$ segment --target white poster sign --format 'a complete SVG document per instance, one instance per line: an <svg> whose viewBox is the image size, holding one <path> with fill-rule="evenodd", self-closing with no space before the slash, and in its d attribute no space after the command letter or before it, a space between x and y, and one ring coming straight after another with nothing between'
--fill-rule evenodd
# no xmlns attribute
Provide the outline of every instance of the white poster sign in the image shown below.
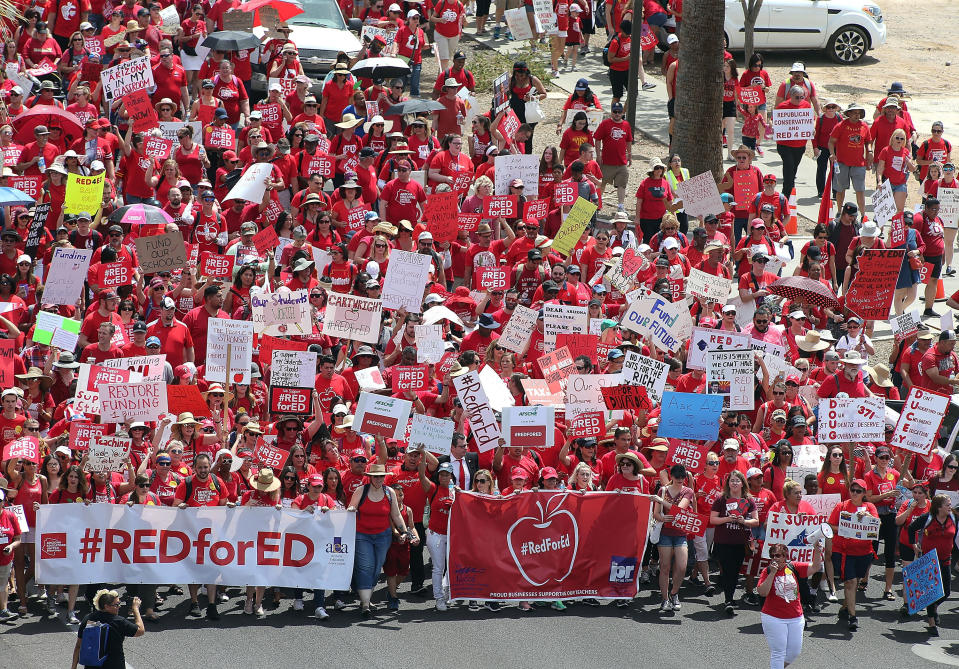
<svg viewBox="0 0 959 669"><path fill-rule="evenodd" d="M309 301L309 291L305 289L293 291L282 285L276 292L269 292L265 290L251 291L250 296L252 311L252 324L256 334L267 334L273 336L296 335L308 335L312 333L313 326Z"/></svg>
<svg viewBox="0 0 959 669"><path fill-rule="evenodd" d="M622 326L650 338L657 347L666 352L675 352L692 335L693 325L688 309L668 302L660 296L644 287L640 289L640 297L631 304L622 321Z"/></svg>
<svg viewBox="0 0 959 669"><path fill-rule="evenodd" d="M525 6L520 8L505 10L504 16L513 39L520 41L533 39L534 35L528 21Z"/></svg>
<svg viewBox="0 0 959 669"><path fill-rule="evenodd" d="M412 417L411 428L408 443L411 450L424 449L438 455L449 455L451 451L452 437L454 432L455 424L450 420L416 413Z"/></svg>
<svg viewBox="0 0 959 669"><path fill-rule="evenodd" d="M361 392L356 407L353 430L367 434L382 436L388 438L401 439L405 438L407 425L412 409L412 402L403 399Z"/></svg>
<svg viewBox="0 0 959 669"><path fill-rule="evenodd" d="M522 179L525 187L523 193L529 200L538 198L539 168L540 157L536 155L517 154L497 155L494 162L495 188L495 195L509 195L509 184L516 178ZM524 12L522 22L528 26Z"/></svg>
<svg viewBox="0 0 959 669"><path fill-rule="evenodd" d="M130 454L132 440L129 438L101 435L90 446L87 453L87 460L84 471L93 472L101 472L108 473L125 471L125 463Z"/></svg>
<svg viewBox="0 0 959 669"><path fill-rule="evenodd" d="M254 331L254 324L250 321L242 321L218 318L210 318L208 322L206 367L205 372L206 379L211 382L250 384L250 369L252 361L252 347ZM231 378L227 379L227 370L228 366ZM229 347L230 359L228 364L227 353Z"/></svg>
<svg viewBox="0 0 959 669"><path fill-rule="evenodd" d="M730 294L731 281L727 278L712 275L697 269L693 268L686 280L687 291L690 295L701 298L709 302L720 304L725 304Z"/></svg>
<svg viewBox="0 0 959 669"><path fill-rule="evenodd" d="M815 542L807 542L807 537L815 532L823 522L820 516L804 514L791 514L779 511L767 514L766 537L763 548L762 557L768 559L770 545L786 545L788 552L787 559L792 562L798 562L811 563Z"/></svg>
<svg viewBox="0 0 959 669"><path fill-rule="evenodd" d="M142 375L142 381L159 380L163 378L164 365L166 358L165 353L160 355L150 355L108 359L101 362L100 365L104 367L119 369L134 372Z"/></svg>
<svg viewBox="0 0 959 669"><path fill-rule="evenodd" d="M750 349L743 351L711 351L706 354L706 372L707 394L724 395L724 404L731 409L752 410L754 405L754 385L753 381L754 355Z"/></svg>
<svg viewBox="0 0 959 669"><path fill-rule="evenodd" d="M724 208L716 181L711 171L707 171L679 183L677 188L679 196L683 204L683 209L688 216L693 217L705 216L710 214L717 215L724 212Z"/></svg>
<svg viewBox="0 0 959 669"><path fill-rule="evenodd" d="M43 293L43 302L60 305L74 305L80 297L87 275L93 251L87 249L55 248L53 254Z"/></svg>
<svg viewBox="0 0 959 669"><path fill-rule="evenodd" d="M249 166L243 173L232 189L228 193L225 200L244 200L249 202L258 203L262 201L267 185L271 178L274 163L266 163L255 163Z"/></svg>
<svg viewBox="0 0 959 669"><path fill-rule="evenodd" d="M299 351L278 349L273 351L270 367L270 385L284 387L313 388L315 384L317 356L316 351Z"/></svg>
<svg viewBox="0 0 959 669"><path fill-rule="evenodd" d="M379 339L383 305L382 300L334 292L329 292L327 307L323 318L322 329L323 334L344 339L350 339L372 344L377 343Z"/></svg>
<svg viewBox="0 0 959 669"><path fill-rule="evenodd" d="M503 432L509 445L517 447L544 449L552 448L554 444L555 419L555 408L550 406L523 406L521 407L509 407L503 410L502 423Z"/></svg>
<svg viewBox="0 0 959 669"><path fill-rule="evenodd" d="M417 355L417 362L434 364L439 363L445 353L445 342L443 339L443 329L441 324L434 324L432 325L414 325L414 338L416 343Z"/></svg>
<svg viewBox="0 0 959 669"><path fill-rule="evenodd" d="M669 366L665 363L642 355L634 351L627 351L625 355L622 369L620 373L622 382L627 385L638 385L645 386L649 397L655 402L661 401L669 371Z"/></svg>
<svg viewBox="0 0 959 669"><path fill-rule="evenodd" d="M815 135L816 114L812 107L795 109L774 109L772 117L775 142L799 140L812 140Z"/></svg>
<svg viewBox="0 0 959 669"><path fill-rule="evenodd" d="M890 442L891 446L927 456L936 444L938 432L950 402L950 396L940 394L913 386L911 387L899 416L895 431Z"/></svg>
<svg viewBox="0 0 959 669"><path fill-rule="evenodd" d="M99 390L100 415L102 423L122 423L126 421L157 421L162 414L167 413L167 395L165 385L162 381L150 381L146 382L126 384L122 383L100 385Z"/></svg>
<svg viewBox="0 0 959 669"><path fill-rule="evenodd" d="M561 333L572 334L588 334L588 308L559 304L547 303L543 305L544 311L544 342L549 348L556 345L556 336Z"/></svg>
<svg viewBox="0 0 959 669"><path fill-rule="evenodd" d="M942 221L944 227L952 229L959 227L959 188L945 188L940 186L938 190L937 197L940 203L939 216Z"/></svg>
<svg viewBox="0 0 959 669"><path fill-rule="evenodd" d="M500 338L496 341L502 348L521 354L525 351L529 344L530 338L534 330L538 316L536 311L521 305L517 305L513 313L503 329Z"/></svg>
<svg viewBox="0 0 959 669"><path fill-rule="evenodd" d="M838 532L839 536L848 539L868 540L873 541L878 540L881 521L878 517L867 515L860 517L857 513L845 511L841 511L839 515Z"/></svg>
<svg viewBox="0 0 959 669"><path fill-rule="evenodd" d="M452 379L454 387L462 403L468 419L471 430L471 435L476 443L477 450L482 453L495 449L498 445L501 434L500 427L482 385L481 381L477 372L473 371Z"/></svg>
<svg viewBox="0 0 959 669"><path fill-rule="evenodd" d="M433 256L403 251L396 249L391 252L386 279L382 295L382 304L385 309L397 309L404 307L411 313L421 313L423 293L427 283Z"/></svg>
<svg viewBox="0 0 959 669"><path fill-rule="evenodd" d="M864 398L839 398L823 399L819 406L819 423L818 438L819 442L825 444L852 441L884 441L885 405L883 397L866 397Z"/></svg>
<svg viewBox="0 0 959 669"><path fill-rule="evenodd" d="M154 79L149 56L142 57L121 61L102 71L100 75L104 94L107 100L111 101L139 90L148 89L154 86Z"/></svg>
<svg viewBox="0 0 959 669"><path fill-rule="evenodd" d="M752 350L750 334L735 332L723 331L707 328L695 328L692 333L687 360L687 368L706 370L706 354L710 351Z"/></svg>
<svg viewBox="0 0 959 669"><path fill-rule="evenodd" d="M479 377L490 404L494 411L503 411L506 407L510 407L515 404L515 400L510 392L506 383L496 372L492 367L486 365L479 371Z"/></svg>
<svg viewBox="0 0 959 669"><path fill-rule="evenodd" d="M874 191L871 196L874 218L880 225L889 223L896 214L898 210L894 199L892 187L890 181L886 178L879 188Z"/></svg>

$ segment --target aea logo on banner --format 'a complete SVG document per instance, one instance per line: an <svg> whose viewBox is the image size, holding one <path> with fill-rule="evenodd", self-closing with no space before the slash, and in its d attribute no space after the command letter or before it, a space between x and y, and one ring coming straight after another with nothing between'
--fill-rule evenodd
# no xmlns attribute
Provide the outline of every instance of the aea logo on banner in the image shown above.
<svg viewBox="0 0 959 669"><path fill-rule="evenodd" d="M561 493L548 498L545 508L540 501L535 502L540 512L539 517L529 516L519 518L509 529L506 535L507 544L513 560L524 579L534 586L539 587L552 580L559 583L565 580L572 572L578 548L578 524L572 513L561 508L569 493ZM556 559L546 558L546 553L556 553Z"/></svg>
<svg viewBox="0 0 959 669"><path fill-rule="evenodd" d="M335 536L332 543L326 544L326 553L345 554L349 553L349 549L348 544L342 543L342 537L337 537Z"/></svg>
<svg viewBox="0 0 959 669"><path fill-rule="evenodd" d="M638 559L631 557L611 556L609 582L613 583L630 584L635 578L635 571Z"/></svg>

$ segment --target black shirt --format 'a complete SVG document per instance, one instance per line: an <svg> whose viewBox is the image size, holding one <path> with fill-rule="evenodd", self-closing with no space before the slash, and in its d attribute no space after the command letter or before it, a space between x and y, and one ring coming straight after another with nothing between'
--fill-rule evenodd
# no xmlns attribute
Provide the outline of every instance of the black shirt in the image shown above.
<svg viewBox="0 0 959 669"><path fill-rule="evenodd" d="M107 642L107 655L101 669L125 669L126 665L123 648L124 637L134 637L139 629L136 624L122 617L103 611L95 611L82 619L78 632L78 637L82 639L83 631L88 622L98 623L104 623L110 626Z"/></svg>

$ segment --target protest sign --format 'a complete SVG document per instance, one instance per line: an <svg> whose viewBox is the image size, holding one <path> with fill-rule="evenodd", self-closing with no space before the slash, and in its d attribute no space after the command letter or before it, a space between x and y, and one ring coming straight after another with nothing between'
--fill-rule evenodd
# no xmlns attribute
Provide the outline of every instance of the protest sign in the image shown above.
<svg viewBox="0 0 959 669"><path fill-rule="evenodd" d="M588 318L587 307L579 307L547 302L543 305L544 313L544 343L549 347L556 345L556 335L562 333L574 333L585 334L588 330Z"/></svg>
<svg viewBox="0 0 959 669"><path fill-rule="evenodd" d="M111 102L116 99L122 98L135 91L151 88L155 85L149 57L145 56L120 61L101 71L102 91L107 101Z"/></svg>
<svg viewBox="0 0 959 669"><path fill-rule="evenodd" d="M209 149L218 150L234 150L236 147L236 131L230 126L225 124L221 126L213 125L208 125L203 128L203 145Z"/></svg>
<svg viewBox="0 0 959 669"><path fill-rule="evenodd" d="M250 301L252 312L252 322L255 332L276 336L295 335L309 335L312 331L312 321L309 300L309 291L305 289L293 291L285 286L281 286L276 292L269 292L265 289L250 291Z"/></svg>
<svg viewBox="0 0 959 669"><path fill-rule="evenodd" d="M539 172L540 156L528 154L506 154L496 156L494 160L495 195L508 195L510 184L514 179L521 179L524 185L523 195L527 198L535 200L538 196Z"/></svg>
<svg viewBox="0 0 959 669"><path fill-rule="evenodd" d="M754 402L754 354L752 350L743 351L709 351L706 355L706 372L707 394L723 396L724 405L731 409L752 410Z"/></svg>
<svg viewBox="0 0 959 669"><path fill-rule="evenodd" d="M556 235L552 246L553 250L568 257L579 241L585 228L594 215L597 209L597 205L579 196L573 204Z"/></svg>
<svg viewBox="0 0 959 669"><path fill-rule="evenodd" d="M39 443L38 437L26 437L20 437L9 442L3 447L2 454L2 461L13 460L28 460L39 464L40 460Z"/></svg>
<svg viewBox="0 0 959 669"><path fill-rule="evenodd" d="M101 472L105 473L125 471L125 464L129 456L132 442L131 438L104 435L99 437L90 444L87 454L87 460L84 467L84 471L97 473Z"/></svg>
<svg viewBox="0 0 959 669"><path fill-rule="evenodd" d="M774 109L772 119L775 142L799 140L812 140L815 135L816 114L812 107L793 109Z"/></svg>
<svg viewBox="0 0 959 669"><path fill-rule="evenodd" d="M493 410L499 412L515 404L515 400L506 383L494 369L488 365L484 365L479 372L480 381L489 403Z"/></svg>
<svg viewBox="0 0 959 669"><path fill-rule="evenodd" d="M707 395L666 391L663 395L661 406L661 419L657 434L661 437L697 440L714 440L718 438L719 423L723 402L722 397L717 395Z"/></svg>
<svg viewBox="0 0 959 669"><path fill-rule="evenodd" d="M499 218L506 218L510 219L518 217L518 198L514 195L496 195L484 197L483 212L484 218L492 219Z"/></svg>
<svg viewBox="0 0 959 669"><path fill-rule="evenodd" d="M629 292L635 284L635 275L648 268L649 262L642 254L638 254L633 247L628 247L623 254L614 256L605 276L612 287L624 294Z"/></svg>
<svg viewBox="0 0 959 669"><path fill-rule="evenodd" d="M168 412L165 384L161 381L150 381L138 383L129 383L107 384L99 386L100 417L103 423L122 423L128 421L157 421L161 415Z"/></svg>
<svg viewBox="0 0 959 669"><path fill-rule="evenodd" d="M367 343L377 343L379 335L383 304L381 300L333 292L329 292L328 297L327 307L322 326L322 333L330 336L355 340Z"/></svg>
<svg viewBox="0 0 959 669"><path fill-rule="evenodd" d="M232 277L236 256L232 255L222 255L210 252L203 252L200 256L200 262L199 269L202 276L213 278L227 278Z"/></svg>
<svg viewBox="0 0 959 669"><path fill-rule="evenodd" d="M438 455L449 455L455 426L454 422L447 419L430 416L424 414L414 413L411 420L410 433L408 441L408 450L425 450Z"/></svg>
<svg viewBox="0 0 959 669"><path fill-rule="evenodd" d="M445 342L443 339L443 331L441 325L436 324L432 325L414 325L414 339L417 351L417 362L435 364L441 360L445 352Z"/></svg>
<svg viewBox="0 0 959 669"><path fill-rule="evenodd" d="M101 263L98 272L97 283L101 289L115 288L119 286L130 285L134 283L133 276L133 269L128 262L115 262L111 263Z"/></svg>
<svg viewBox="0 0 959 669"><path fill-rule="evenodd" d="M940 600L944 595L943 576L937 551L934 549L925 553L909 564L903 567L902 572L904 591L903 595L910 615ZM951 574L946 574L946 578L951 578Z"/></svg>
<svg viewBox="0 0 959 669"><path fill-rule="evenodd" d="M567 376L565 389L566 397L566 416L570 417L585 411L606 411L606 404L603 398L602 390L603 386L610 386L618 382L618 378L614 375L590 374L577 374Z"/></svg>
<svg viewBox="0 0 959 669"><path fill-rule="evenodd" d="M671 439L666 462L670 465L681 464L692 474L697 475L705 470L706 456L709 449L705 444L698 443L694 441Z"/></svg>
<svg viewBox="0 0 959 669"><path fill-rule="evenodd" d="M250 367L252 360L252 348L254 328L253 322L219 318L210 318L208 322L207 343L207 353L205 375L207 380L212 382L250 384ZM227 367L231 378L227 379Z"/></svg>
<svg viewBox="0 0 959 669"><path fill-rule="evenodd" d="M636 385L615 385L617 386L601 387L601 393L607 408L611 410L644 410L648 411L652 409L653 405L644 387Z"/></svg>
<svg viewBox="0 0 959 669"><path fill-rule="evenodd" d="M18 355L18 349L16 345L16 341L12 339L0 339L0 387L5 388L13 388L16 382L14 375L14 356Z"/></svg>
<svg viewBox="0 0 959 669"><path fill-rule="evenodd" d="M565 399L565 394L562 390L553 391L544 379L537 379L525 378L520 381L525 393L529 405L561 407Z"/></svg>
<svg viewBox="0 0 959 669"><path fill-rule="evenodd" d="M471 232L477 229L482 218L482 214L478 213L466 213L460 212L457 216L457 227L465 231Z"/></svg>
<svg viewBox="0 0 959 669"><path fill-rule="evenodd" d="M823 444L852 441L884 441L884 414L885 405L883 397L867 397L863 398L838 398L822 399L819 408L819 418L818 441Z"/></svg>
<svg viewBox="0 0 959 669"><path fill-rule="evenodd" d="M136 580L152 583L238 583L261 586L348 589L352 579L356 514L341 510L313 514L289 509L280 514L275 508L242 508L206 507L193 509L188 513L162 505L66 504L44 506L37 516L37 581L47 583L62 579L76 584L129 582L134 572ZM85 545L93 532L104 539L90 546Z"/></svg>
<svg viewBox="0 0 959 669"><path fill-rule="evenodd" d="M432 234L436 243L451 242L457 238L458 195L454 192L435 192L430 194L425 204L423 218L427 224L427 228Z"/></svg>
<svg viewBox="0 0 959 669"><path fill-rule="evenodd" d="M621 375L622 382L626 384L644 386L649 397L657 403L661 400L670 367L665 363L642 355L634 351L627 351L625 355Z"/></svg>
<svg viewBox="0 0 959 669"><path fill-rule="evenodd" d="M514 40L527 40L534 39L535 36L529 23L525 6L519 8L511 9L504 11L504 17L510 32Z"/></svg>
<svg viewBox="0 0 959 669"><path fill-rule="evenodd" d="M504 436L509 446L540 449L548 449L553 447L555 426L554 417L555 412L553 407L547 406L504 407L502 414L502 427Z"/></svg>
<svg viewBox="0 0 959 669"><path fill-rule="evenodd" d="M30 224L25 243L25 251L33 260L37 260L36 256L43 232L46 227L46 222L50 212L51 206L50 202L36 204L34 210L34 216ZM8 182L13 180L8 178ZM41 196L37 195L35 197L39 198Z"/></svg>
<svg viewBox="0 0 959 669"><path fill-rule="evenodd" d="M524 221L529 221L538 222L544 220L549 213L550 201L547 197L542 199L528 200L523 204L522 217Z"/></svg>
<svg viewBox="0 0 959 669"><path fill-rule="evenodd" d="M954 229L959 227L959 189L955 188L945 188L940 185L938 189L937 198L940 202L939 211L939 216L945 228Z"/></svg>
<svg viewBox="0 0 959 669"><path fill-rule="evenodd" d="M892 438L889 443L893 447L928 456L936 444L938 433L950 403L950 396L911 386L903 406Z"/></svg>
<svg viewBox="0 0 959 669"><path fill-rule="evenodd" d="M267 365L271 364L273 351L278 350L290 350L305 351L308 349L309 343L305 341L297 341L278 338L270 335L263 335L259 337L259 358L260 362Z"/></svg>
<svg viewBox="0 0 959 669"><path fill-rule="evenodd" d="M495 449L501 436L500 428L476 370L452 379L456 391L463 405L471 428L471 435L476 443L477 450L482 453Z"/></svg>
<svg viewBox="0 0 959 669"><path fill-rule="evenodd" d="M166 385L168 411L172 414L177 415L184 412L190 412L196 417L205 417L211 415L210 410L203 397L198 387L194 385Z"/></svg>
<svg viewBox="0 0 959 669"><path fill-rule="evenodd" d="M428 364L419 364L415 365L398 365L393 368L393 391L422 390L427 388L429 377L428 368Z"/></svg>
<svg viewBox="0 0 959 669"><path fill-rule="evenodd" d="M485 291L505 291L509 286L509 278L510 270L504 267L484 267L479 269L479 278L478 289Z"/></svg>
<svg viewBox="0 0 959 669"><path fill-rule="evenodd" d="M895 201L891 183L886 178L881 185L874 191L870 197L873 210L873 217L880 225L889 223L896 214L898 210Z"/></svg>
<svg viewBox="0 0 959 669"><path fill-rule="evenodd" d="M900 342L906 338L918 332L918 326L921 320L918 310L913 310L890 318L890 325L896 341Z"/></svg>
<svg viewBox="0 0 959 669"><path fill-rule="evenodd" d="M222 18L223 30L229 31L252 32L254 21L254 12L237 9L231 9L222 13Z"/></svg>
<svg viewBox="0 0 959 669"><path fill-rule="evenodd" d="M605 114L603 110L595 107L590 107L585 109L577 110L585 113L587 122L586 128L590 133L595 133L600 123L604 120ZM567 113L565 119L563 129L570 128L576 115L575 113ZM615 140L624 138L625 136L620 129L614 127L611 131L610 137Z"/></svg>
<svg viewBox="0 0 959 669"><path fill-rule="evenodd" d="M157 124L163 138L174 144L178 144L177 132L182 128L190 125L194 131L194 140L200 137L203 127L203 123L198 120L193 122L173 121L167 122L162 120Z"/></svg>
<svg viewBox="0 0 959 669"><path fill-rule="evenodd" d="M585 411L568 418L566 422L567 426L567 437L580 438L597 438L605 434L605 415L603 411Z"/></svg>
<svg viewBox="0 0 959 669"><path fill-rule="evenodd" d="M39 199L41 194L42 186L44 178L42 175L14 175L7 177L8 186L22 191L29 196ZM35 209L35 219L39 209ZM37 203L36 207L38 208L42 205Z"/></svg>
<svg viewBox="0 0 959 669"><path fill-rule="evenodd" d="M73 410L78 413L82 413L91 417L99 414L99 394L97 391L81 390L77 390L73 405Z"/></svg>
<svg viewBox="0 0 959 669"><path fill-rule="evenodd" d="M366 392L361 392L356 407L353 429L364 434L377 435L387 438L404 439L408 421L412 408L412 402L397 398L377 395Z"/></svg>
<svg viewBox="0 0 959 669"><path fill-rule="evenodd" d="M145 132L155 127L158 120L158 116L150 97L147 93L145 89L134 91L123 96L124 102L135 132Z"/></svg>
<svg viewBox="0 0 959 669"><path fill-rule="evenodd" d="M494 112L498 114L508 107L510 94L509 87L510 73L504 72L493 81L493 102Z"/></svg>
<svg viewBox="0 0 959 669"><path fill-rule="evenodd" d="M557 30L557 17L554 8L553 3L548 0L533 0L534 20L537 29L537 33L555 34Z"/></svg>
<svg viewBox="0 0 959 669"><path fill-rule="evenodd" d="M164 234L136 238L135 243L140 267L145 275L149 275L165 271L176 271L181 270L185 267L187 260L187 255L181 231L172 231Z"/></svg>
<svg viewBox="0 0 959 669"><path fill-rule="evenodd" d="M518 304L513 313L503 329L500 337L497 341L498 345L510 351L521 354L526 350L538 317L536 311Z"/></svg>
<svg viewBox="0 0 959 669"><path fill-rule="evenodd" d="M55 334L59 330L63 330L74 334L78 334L82 324L78 321L47 312L41 311L37 313L36 323L33 336L33 341L42 344L51 345Z"/></svg>
<svg viewBox="0 0 959 669"><path fill-rule="evenodd" d="M288 414L302 416L310 415L313 411L312 398L313 388L293 387L283 387L271 384L269 391L269 411L274 414Z"/></svg>
<svg viewBox="0 0 959 669"><path fill-rule="evenodd" d="M105 180L105 174L94 176L86 176L70 173L67 177L64 205L64 212L68 214L76 214L83 212L94 213L100 208Z"/></svg>
<svg viewBox="0 0 959 669"><path fill-rule="evenodd" d="M254 163L242 174L233 187L226 195L225 200L244 200L260 204L266 190L266 183L272 173L273 163L266 163Z"/></svg>
<svg viewBox="0 0 959 669"><path fill-rule="evenodd" d="M622 326L649 338L659 348L665 352L675 352L692 334L692 322L688 309L682 304L676 305L668 302L660 296L643 288L638 299L632 302L623 318Z"/></svg>
<svg viewBox="0 0 959 669"><path fill-rule="evenodd" d="M701 298L709 302L719 304L725 304L730 294L731 281L727 278L712 275L697 269L693 268L686 280L687 289L690 295Z"/></svg>
<svg viewBox="0 0 959 669"><path fill-rule="evenodd" d="M301 388L313 388L315 383L317 358L317 353L312 351L274 350L270 370L270 385Z"/></svg>
<svg viewBox="0 0 959 669"><path fill-rule="evenodd" d="M874 541L879 539L880 518L864 514L861 520L856 512L841 511L839 515L838 534L842 538Z"/></svg>
<svg viewBox="0 0 959 669"><path fill-rule="evenodd" d="M391 253L384 288L382 294L382 308L397 309L404 307L411 313L420 313L422 304L424 289L427 283L432 261L432 256L394 249Z"/></svg>
<svg viewBox="0 0 959 669"><path fill-rule="evenodd" d="M581 355L587 356L593 365L597 367L598 361L599 336L594 334L568 333L561 332L556 335L556 346L564 346L570 351L570 356L574 359Z"/></svg>
<svg viewBox="0 0 959 669"><path fill-rule="evenodd" d="M769 558L769 548L773 545L785 545L788 552L787 559L791 562L798 562L811 563L817 536L809 540L810 535L816 533L823 521L819 515L797 514L792 514L781 511L774 511L767 514L766 529L766 538L763 546L762 557Z"/></svg>
<svg viewBox="0 0 959 669"><path fill-rule="evenodd" d="M560 382L571 374L573 370L573 359L566 347L559 347L537 359L537 363L542 371L544 378L550 387L558 390L560 386Z"/></svg>
<svg viewBox="0 0 959 669"><path fill-rule="evenodd" d="M163 377L164 365L166 358L166 354L155 355L137 356L118 358L113 358L105 360L100 363L101 367L138 373L142 378L138 379L134 378L126 379L135 381L140 380L159 380Z"/></svg>
<svg viewBox="0 0 959 669"><path fill-rule="evenodd" d="M756 174L753 170L739 170L737 169L732 171L735 202L743 208L747 208L760 189L760 185L757 181Z"/></svg>
<svg viewBox="0 0 959 669"><path fill-rule="evenodd" d="M763 88L759 86L747 86L738 88L738 99L741 104L746 105L754 105L758 106L764 104L766 100Z"/></svg>
<svg viewBox="0 0 959 669"><path fill-rule="evenodd" d="M253 450L253 460L264 467L270 467L276 471L281 470L289 458L289 451L279 448L273 444L268 443L262 439L258 439Z"/></svg>
<svg viewBox="0 0 959 669"><path fill-rule="evenodd" d="M859 259L859 269L846 294L846 307L865 320L884 320L888 318L897 280L903 260L905 249L866 249Z"/></svg>
<svg viewBox="0 0 959 669"><path fill-rule="evenodd" d="M906 239L906 232L904 218L902 213L897 212L890 221L890 225L891 229L890 234L890 246L897 247L905 243Z"/></svg>
<svg viewBox="0 0 959 669"><path fill-rule="evenodd" d="M672 524L673 526L683 531L688 535L703 537L709 526L709 516L704 514L699 514L688 508L677 508L671 512L674 517Z"/></svg>
<svg viewBox="0 0 959 669"><path fill-rule="evenodd" d="M555 185L553 198L555 203L559 206L570 206L575 203L577 196L577 188L574 182L568 181L564 181Z"/></svg>
<svg viewBox="0 0 959 669"><path fill-rule="evenodd" d="M815 511L821 522L828 522L828 518L832 511L841 501L841 494L837 493L829 494L803 495L802 501L808 503ZM826 481L831 484L835 481Z"/></svg>

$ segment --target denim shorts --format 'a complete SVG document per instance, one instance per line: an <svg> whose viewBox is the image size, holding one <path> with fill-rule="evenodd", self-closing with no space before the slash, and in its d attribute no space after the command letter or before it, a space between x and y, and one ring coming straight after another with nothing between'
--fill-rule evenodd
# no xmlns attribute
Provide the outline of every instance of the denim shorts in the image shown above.
<svg viewBox="0 0 959 669"><path fill-rule="evenodd" d="M677 536L673 536L661 534L660 539L657 545L661 547L670 547L672 548L680 546L685 546L687 542L687 538L683 535Z"/></svg>
<svg viewBox="0 0 959 669"><path fill-rule="evenodd" d="M908 182L897 185L891 185L892 190L895 194L895 192L908 192Z"/></svg>

